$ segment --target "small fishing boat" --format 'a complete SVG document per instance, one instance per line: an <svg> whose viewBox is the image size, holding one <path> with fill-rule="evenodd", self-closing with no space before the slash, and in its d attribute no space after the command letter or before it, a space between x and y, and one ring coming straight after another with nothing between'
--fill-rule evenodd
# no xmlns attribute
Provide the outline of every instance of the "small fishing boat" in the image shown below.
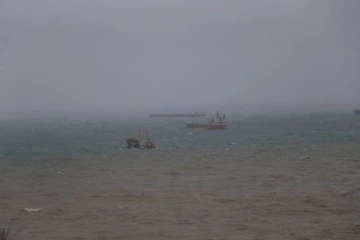
<svg viewBox="0 0 360 240"><path fill-rule="evenodd" d="M156 145L152 142L147 133L146 141L142 141L142 138L140 128L138 131L138 138L128 138L126 142L127 142L127 148L132 149L152 149L156 148Z"/></svg>

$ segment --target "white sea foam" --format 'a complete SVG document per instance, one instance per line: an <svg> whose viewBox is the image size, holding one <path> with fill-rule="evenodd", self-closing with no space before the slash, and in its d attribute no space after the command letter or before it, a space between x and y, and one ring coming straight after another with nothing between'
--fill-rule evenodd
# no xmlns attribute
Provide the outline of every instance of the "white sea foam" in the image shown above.
<svg viewBox="0 0 360 240"><path fill-rule="evenodd" d="M23 211L28 212L38 212L44 210L40 208L24 208Z"/></svg>

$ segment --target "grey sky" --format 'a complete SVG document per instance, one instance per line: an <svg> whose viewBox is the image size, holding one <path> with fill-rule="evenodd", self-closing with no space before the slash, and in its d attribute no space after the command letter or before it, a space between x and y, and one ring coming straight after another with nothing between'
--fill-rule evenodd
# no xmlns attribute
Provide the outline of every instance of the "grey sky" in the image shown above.
<svg viewBox="0 0 360 240"><path fill-rule="evenodd" d="M0 0L0 111L45 110L55 109L108 108L168 106L217 105L249 105L320 103L360 103L360 27L360 1L354 0L205 0L111 0Z"/></svg>

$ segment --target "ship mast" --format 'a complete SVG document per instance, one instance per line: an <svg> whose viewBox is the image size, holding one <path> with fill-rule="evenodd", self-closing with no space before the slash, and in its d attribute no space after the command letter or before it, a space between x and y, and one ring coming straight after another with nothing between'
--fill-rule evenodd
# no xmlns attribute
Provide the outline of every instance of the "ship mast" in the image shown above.
<svg viewBox="0 0 360 240"><path fill-rule="evenodd" d="M141 144L141 132L139 128L138 130L138 140L140 146Z"/></svg>

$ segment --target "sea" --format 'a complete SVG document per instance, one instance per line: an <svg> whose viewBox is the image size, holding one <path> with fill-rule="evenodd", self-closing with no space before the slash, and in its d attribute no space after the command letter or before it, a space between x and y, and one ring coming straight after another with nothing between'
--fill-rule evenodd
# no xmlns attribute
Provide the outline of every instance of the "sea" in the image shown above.
<svg viewBox="0 0 360 240"><path fill-rule="evenodd" d="M219 240L236 239L263 240L274 239L317 240L349 240L360 239L360 117L350 112L305 112L288 114L238 114L226 113L228 126L225 130L187 129L186 121L207 121L209 117L189 119L183 118L150 118L146 115L98 115L9 117L0 119L0 227L10 230L13 239L39 240L108 240L112 239L137 240ZM157 147L151 150L126 148L126 139L137 137L139 129L144 136L148 135Z"/></svg>

